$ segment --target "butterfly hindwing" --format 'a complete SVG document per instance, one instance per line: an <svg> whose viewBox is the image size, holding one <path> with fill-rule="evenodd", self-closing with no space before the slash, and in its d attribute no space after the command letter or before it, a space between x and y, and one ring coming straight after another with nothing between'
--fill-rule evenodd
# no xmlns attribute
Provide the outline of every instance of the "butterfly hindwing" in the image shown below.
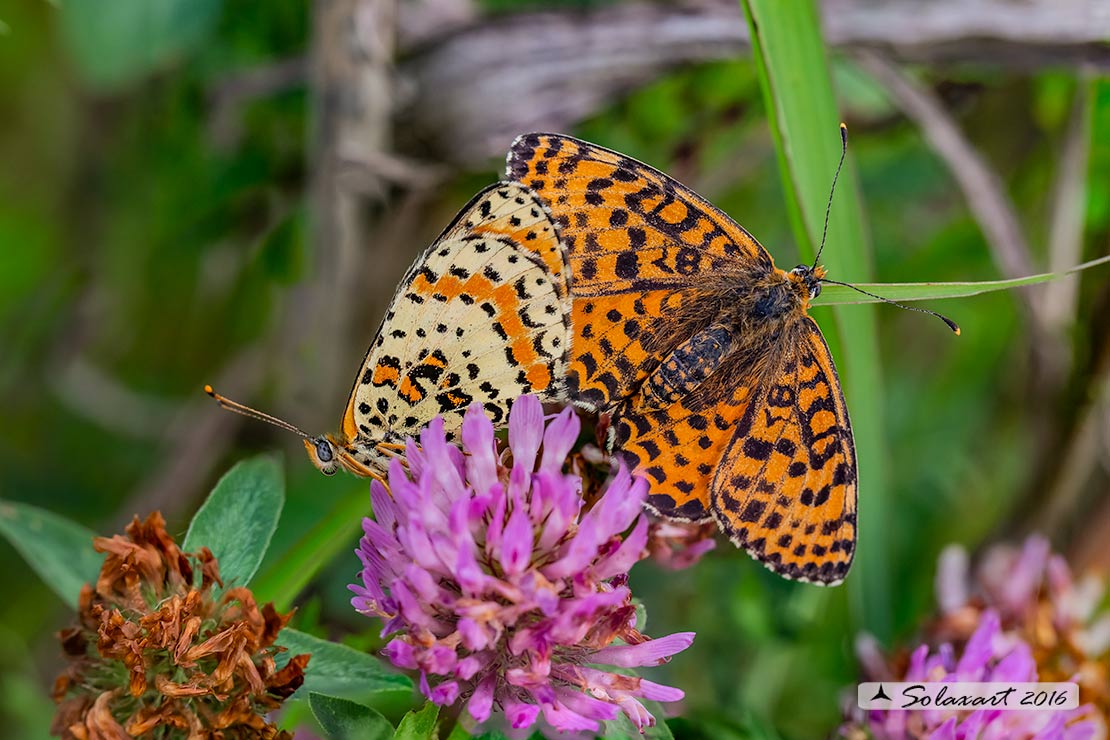
<svg viewBox="0 0 1110 740"><path fill-rule="evenodd" d="M614 412L611 442L618 456L652 482L647 505L658 515L681 521L700 522L713 517L734 542L776 572L788 578L830 584L841 581L853 558L856 538L856 462L849 419L830 354L813 320L804 318L795 351L786 354L782 366L763 379L743 374L727 398L694 392L669 407L653 410L642 392L618 406Z"/></svg>
<svg viewBox="0 0 1110 740"><path fill-rule="evenodd" d="M610 443L615 452L623 461L650 481L647 505L657 515L670 519L697 523L712 519L707 483L714 475L748 406L750 387L738 386L732 390L726 403L702 404L696 395L685 398L665 408L656 409L640 394L619 405L613 413Z"/></svg>
<svg viewBox="0 0 1110 740"><path fill-rule="evenodd" d="M350 440L365 439L370 446L382 441L401 441L438 415L445 414L448 429L457 428L462 412L474 401L481 402L496 420L502 418L512 400L523 393L562 398L569 338L568 273L558 235L542 205L528 189L514 183L498 183L479 194L410 269L401 282L355 382L344 417L343 430Z"/></svg>
<svg viewBox="0 0 1110 740"><path fill-rule="evenodd" d="M757 389L723 456L710 487L710 505L722 529L740 546L775 572L790 578L825 584L840 583L852 562L856 545L857 466L849 418L831 355L815 322L805 317L780 369Z"/></svg>

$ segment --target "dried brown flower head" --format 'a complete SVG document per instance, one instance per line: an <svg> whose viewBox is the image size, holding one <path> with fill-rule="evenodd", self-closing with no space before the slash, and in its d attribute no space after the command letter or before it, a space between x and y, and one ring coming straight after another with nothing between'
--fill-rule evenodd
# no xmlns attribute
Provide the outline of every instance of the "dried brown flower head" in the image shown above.
<svg viewBox="0 0 1110 740"><path fill-rule="evenodd" d="M259 608L248 588L233 588L219 594L214 588L222 585L216 559L206 547L195 553L183 553L166 531L163 516L155 511L143 523L136 517L126 529L127 536L94 539L94 548L108 554L95 587L85 584L80 597L78 626L60 632L62 646L71 663L55 682L54 697L59 706L51 730L63 738L81 740L119 740L146 735L168 738L218 738L224 740L290 737L264 719L302 684L309 655L296 655L279 671L274 658L282 649L273 642L292 614L279 615L270 603Z"/></svg>

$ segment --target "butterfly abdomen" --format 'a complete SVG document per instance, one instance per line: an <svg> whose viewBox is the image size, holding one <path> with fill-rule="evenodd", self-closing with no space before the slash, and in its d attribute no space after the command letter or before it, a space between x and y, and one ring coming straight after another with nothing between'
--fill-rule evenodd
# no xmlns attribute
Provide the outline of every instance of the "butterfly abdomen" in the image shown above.
<svg viewBox="0 0 1110 740"><path fill-rule="evenodd" d="M665 408L688 396L710 376L719 367L734 345L734 331L727 326L718 323L696 334L673 350L645 381L641 390L645 408Z"/></svg>

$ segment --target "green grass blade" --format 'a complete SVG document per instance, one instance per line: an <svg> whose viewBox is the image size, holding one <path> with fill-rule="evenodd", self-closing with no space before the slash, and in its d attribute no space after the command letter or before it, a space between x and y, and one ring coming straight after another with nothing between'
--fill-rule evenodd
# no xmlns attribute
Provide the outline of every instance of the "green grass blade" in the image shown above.
<svg viewBox="0 0 1110 740"><path fill-rule="evenodd" d="M855 287L880 295L884 298L904 302L965 297L1048 282L1098 266L1110 263L1110 255L1086 262L1066 271L1055 273L1044 273L1015 279L973 282L907 283L858 283ZM849 287L827 284L812 305L816 306L878 303L879 299L863 295Z"/></svg>
<svg viewBox="0 0 1110 740"><path fill-rule="evenodd" d="M368 486L360 485L338 501L332 510L277 560L263 570L251 585L258 602L272 601L279 611L284 611L291 607L295 598L321 569L330 563L341 552L351 550L357 541L363 518L371 513ZM357 565L356 557L351 553L352 573Z"/></svg>
<svg viewBox="0 0 1110 740"><path fill-rule="evenodd" d="M786 204L802 259L812 259L820 242L829 188L840 154L839 120L817 12L810 0L742 0L751 31L754 58L767 104L786 193ZM871 309L859 308L848 310L834 309L834 326L824 326L835 356L852 421L859 464L859 544L854 568L847 581L858 622L882 639L890 631L890 578L884 534L886 480L883 423L883 397L875 320ZM822 261L832 277L870 275L870 254L854 175L849 161L841 175Z"/></svg>

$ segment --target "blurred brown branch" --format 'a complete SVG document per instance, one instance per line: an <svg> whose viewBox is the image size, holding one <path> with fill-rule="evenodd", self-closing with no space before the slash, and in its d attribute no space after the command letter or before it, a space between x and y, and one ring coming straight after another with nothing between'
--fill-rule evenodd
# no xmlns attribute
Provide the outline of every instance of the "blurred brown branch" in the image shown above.
<svg viewBox="0 0 1110 740"><path fill-rule="evenodd" d="M350 333L357 296L386 286L366 285L364 265L374 213L372 206L385 198L389 180L372 165L391 149L394 102L393 56L395 51L396 7L394 0L316 0L313 4L313 29L310 92L314 120L310 151L311 171L309 194L314 264L313 277L293 295L293 310L299 314L298 328L288 335L290 353L311 356L315 363L294 396L306 402L303 417L320 422L321 410L338 408L348 381L339 379L355 361ZM369 161L371 166L363 167L358 187L350 187L350 161Z"/></svg>
<svg viewBox="0 0 1110 740"><path fill-rule="evenodd" d="M1095 360L1084 401L1073 429L1052 462L1052 472L1046 489L1037 492L1036 505L1030 507L1024 524L1027 529L1051 532L1069 531L1077 534L1072 540L1076 562L1104 568L1110 567L1106 535L1110 530L1110 492L1106 482L1110 477L1110 461L1106 456L1106 448L1110 442L1110 342L1104 342L1101 351Z"/></svg>
<svg viewBox="0 0 1110 740"><path fill-rule="evenodd" d="M267 332L260 344L236 358L215 385L231 397L249 401L262 382L273 377L281 388L292 415L313 425L339 407L338 395L347 388L347 379L338 380L364 348L348 338L355 312L352 307L359 291L390 288L361 282L369 230L368 204L385 196L389 184L396 180L425 181L434 174L384 153L389 145L392 110L393 0L317 0L314 5L313 63L310 78L315 116L311 154L310 200L314 263L310 278L282 295L283 315ZM140 484L120 512L121 521L137 511L161 509L170 517L191 503L191 496L202 489L221 453L231 444L242 417L222 412L198 393L198 400L185 405L167 436L167 454L161 466ZM212 124L216 137L235 128L229 121L252 96L271 94L305 82L307 70L302 60L290 60L271 68L246 71L210 94L217 107ZM302 366L295 379L269 374L271 367ZM349 180L350 160L362 163L356 188Z"/></svg>
<svg viewBox="0 0 1110 740"><path fill-rule="evenodd" d="M523 13L495 19L441 36L401 70L415 81L416 94L407 111L421 140L435 145L437 154L464 165L475 165L502 154L514 136L528 130L566 130L620 94L682 64L733 58L747 51L748 35L737 2L715 0L686 6L628 3L587 12ZM822 4L826 39L832 47L879 50L899 61L932 64L975 62L1026 68L1083 62L1110 69L1110 8L1090 0L1036 0L1018 3L1001 0L943 0L877 3L866 0L837 0Z"/></svg>
<svg viewBox="0 0 1110 740"><path fill-rule="evenodd" d="M138 439L159 439L165 436L176 408L171 401L134 390L110 374L103 371L86 357L75 353L63 366L51 373L51 385L58 399L74 413L118 435Z"/></svg>
<svg viewBox="0 0 1110 740"><path fill-rule="evenodd" d="M999 272L1006 278L1016 278L1036 273L1030 247L1014 205L1008 196L1003 182L963 133L940 99L927 87L915 81L883 55L862 50L854 56L859 63L885 90L895 105L920 128L924 138L946 165L967 199L968 207L983 232ZM1034 292L1028 289L1018 291L1034 321L1039 320Z"/></svg>
<svg viewBox="0 0 1110 740"><path fill-rule="evenodd" d="M408 159L396 154L382 151L365 151L342 157L342 170L337 176L344 187L371 197L385 198L387 186L395 186L412 190L425 190L441 183L450 173L447 168L432 164Z"/></svg>
<svg viewBox="0 0 1110 740"><path fill-rule="evenodd" d="M1091 99L1090 82L1086 75L1081 75L1079 81L1056 171L1048 245L1049 269L1055 272L1064 270L1079 263L1082 257L1083 230L1086 217L1088 168L1090 163L1091 125ZM1047 324L1059 331L1066 331L1074 320L1078 296L1079 276L1070 276L1046 285L1044 295L1043 308Z"/></svg>
<svg viewBox="0 0 1110 740"><path fill-rule="evenodd" d="M747 52L748 37L738 4L730 0L707 0L678 6L635 2L585 11L516 13L467 23L473 14L464 0L427 0L405 5L398 29L397 48L411 56L400 65L397 98L402 104L409 150L431 151L438 157L464 167L484 167L492 157L500 157L516 134L531 130L566 130L611 102L615 96L651 81L667 71L686 64L731 59ZM1025 69L1057 65L1110 69L1110 5L1092 0L937 0L876 3L870 0L830 0L822 5L826 39L833 48L877 50L897 61L935 65L969 63ZM212 88L214 131L234 133L235 111L253 96L305 84L305 60L286 60L270 68L247 70L221 81Z"/></svg>

